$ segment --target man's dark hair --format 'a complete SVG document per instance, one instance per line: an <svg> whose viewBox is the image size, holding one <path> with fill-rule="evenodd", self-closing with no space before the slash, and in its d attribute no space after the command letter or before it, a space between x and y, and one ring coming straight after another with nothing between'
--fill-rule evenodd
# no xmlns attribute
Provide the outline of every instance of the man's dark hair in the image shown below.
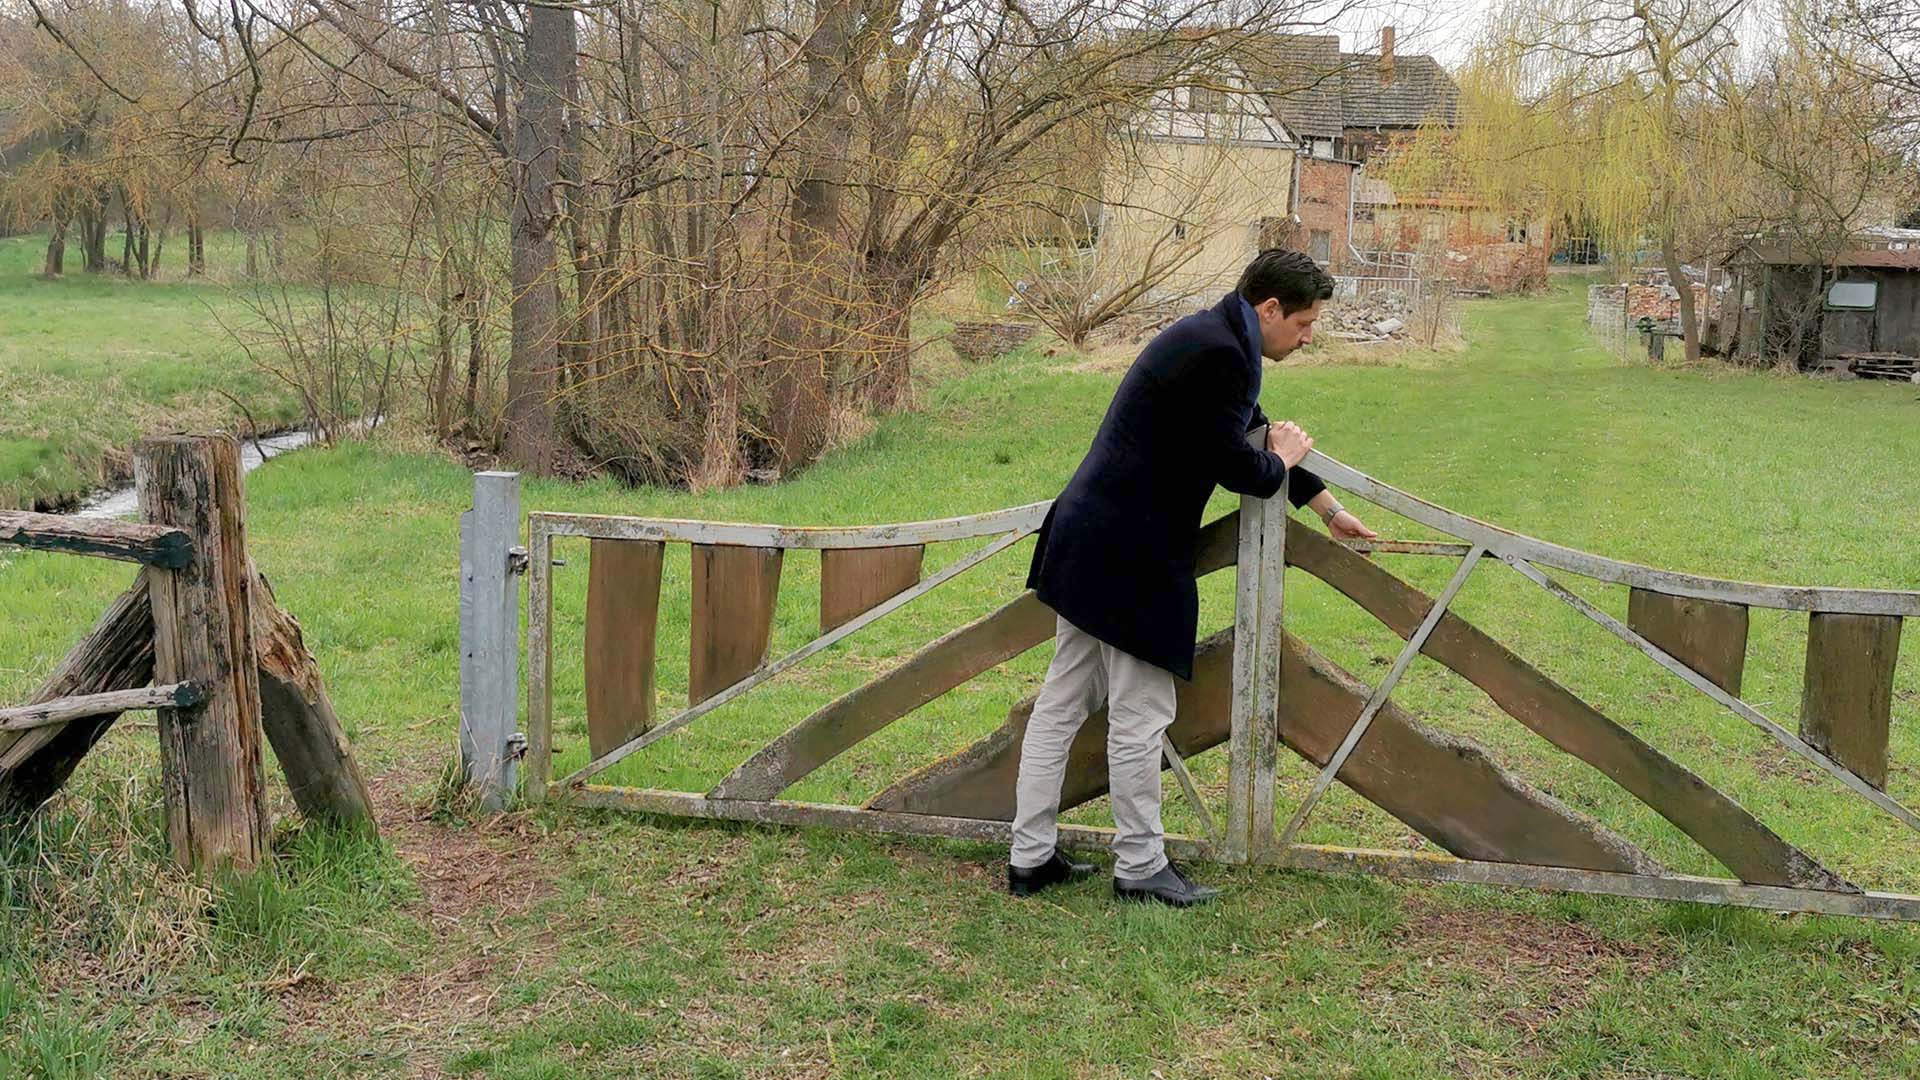
<svg viewBox="0 0 1920 1080"><path fill-rule="evenodd" d="M1316 300L1331 299L1334 291L1334 280L1305 253L1280 248L1262 250L1244 270L1237 287L1239 293L1248 303L1257 305L1270 298L1278 298L1283 315L1290 315L1311 307Z"/></svg>

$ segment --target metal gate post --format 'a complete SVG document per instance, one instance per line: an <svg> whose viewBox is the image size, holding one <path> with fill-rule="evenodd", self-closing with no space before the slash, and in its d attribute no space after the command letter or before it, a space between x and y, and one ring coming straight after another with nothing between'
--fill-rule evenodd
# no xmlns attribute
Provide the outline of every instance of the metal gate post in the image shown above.
<svg viewBox="0 0 1920 1080"><path fill-rule="evenodd" d="M516 787L516 763L524 748L524 738L516 732L518 709L518 576L526 567L526 550L516 544L519 531L519 475L512 472L481 472L474 475L473 508L461 515L460 587L461 693L459 744L464 782L473 789L483 810L504 810Z"/></svg>

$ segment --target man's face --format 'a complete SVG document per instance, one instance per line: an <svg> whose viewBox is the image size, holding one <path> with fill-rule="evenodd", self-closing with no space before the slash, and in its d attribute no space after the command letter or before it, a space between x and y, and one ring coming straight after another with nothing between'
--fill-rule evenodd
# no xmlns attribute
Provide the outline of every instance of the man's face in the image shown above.
<svg viewBox="0 0 1920 1080"><path fill-rule="evenodd" d="M1283 313L1280 302L1277 298L1269 298L1254 307L1260 323L1262 353L1267 359L1279 360L1312 341L1313 326L1323 310L1323 301L1316 299L1311 306L1288 315Z"/></svg>

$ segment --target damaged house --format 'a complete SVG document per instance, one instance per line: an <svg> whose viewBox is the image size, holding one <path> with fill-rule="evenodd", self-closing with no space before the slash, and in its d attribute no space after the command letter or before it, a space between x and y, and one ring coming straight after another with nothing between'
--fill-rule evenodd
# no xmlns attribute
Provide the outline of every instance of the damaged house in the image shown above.
<svg viewBox="0 0 1920 1080"><path fill-rule="evenodd" d="M1119 133L1101 163L1101 201L1095 233L1099 258L1137 264L1177 252L1180 263L1160 287L1167 294L1206 295L1227 290L1250 257L1264 247L1284 246L1305 252L1338 275L1410 277L1414 254L1446 259L1445 276L1499 290L1544 276L1549 247L1545 228L1458 193L1397 192L1367 174L1367 164L1424 125L1454 123L1459 87L1431 55L1399 55L1392 27L1383 30L1378 53L1342 52L1334 35L1268 35L1248 45L1235 60L1160 95Z"/></svg>

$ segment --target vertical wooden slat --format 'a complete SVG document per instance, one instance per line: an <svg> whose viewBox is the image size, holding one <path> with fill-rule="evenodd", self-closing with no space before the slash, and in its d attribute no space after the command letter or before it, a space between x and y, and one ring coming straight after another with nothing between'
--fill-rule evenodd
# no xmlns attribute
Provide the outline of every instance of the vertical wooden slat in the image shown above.
<svg viewBox="0 0 1920 1080"><path fill-rule="evenodd" d="M148 578L154 623L154 679L160 683L198 682L208 689L205 703L189 708L160 710L158 723L169 841L177 860L200 871L253 869L265 855L268 823L259 684L249 606L243 491L238 446L228 437L171 436L141 441L136 448L136 486L145 521L184 528L195 541L194 559L179 570L150 570Z"/></svg>
<svg viewBox="0 0 1920 1080"><path fill-rule="evenodd" d="M1240 502L1235 613L1235 639L1247 645L1234 650L1231 656L1229 710L1229 776L1227 820L1223 829L1222 861L1233 863L1247 863L1253 850L1252 826L1255 796L1254 764L1257 718L1258 673L1256 668L1257 644L1260 634L1259 606L1263 532L1265 520L1263 501L1247 494Z"/></svg>
<svg viewBox="0 0 1920 1080"><path fill-rule="evenodd" d="M527 639L528 701L528 740L525 767L525 798L530 802L544 802L552 773L553 740L552 735L553 698L552 683L553 537L536 516L530 522L528 534L529 616Z"/></svg>
<svg viewBox="0 0 1920 1080"><path fill-rule="evenodd" d="M1252 746L1252 798L1249 831L1249 857L1256 857L1272 848L1276 843L1274 798L1278 761L1283 682L1281 648L1284 632L1285 525L1288 519L1288 481L1284 479L1278 493L1264 501L1258 603L1259 642L1253 668L1256 680L1255 728Z"/></svg>
<svg viewBox="0 0 1920 1080"><path fill-rule="evenodd" d="M896 547L822 550L820 633L826 633L918 583L922 572L924 545L908 545Z"/></svg>
<svg viewBox="0 0 1920 1080"><path fill-rule="evenodd" d="M696 544L692 551L692 607L689 682L689 704L698 704L756 670L767 658L783 554L782 549Z"/></svg>
<svg viewBox="0 0 1920 1080"><path fill-rule="evenodd" d="M591 544L585 637L585 682L589 743L592 756L599 757L652 727L655 717L656 633L664 551L662 542L594 539Z"/></svg>
<svg viewBox="0 0 1920 1080"><path fill-rule="evenodd" d="M1743 674L1749 619L1746 605L1682 597L1636 588L1630 592L1628 626L1730 694L1738 697Z"/></svg>
<svg viewBox="0 0 1920 1080"><path fill-rule="evenodd" d="M1892 691L1902 622L1901 617L1817 612L1810 616L1800 727L1803 738L1877 788L1885 790Z"/></svg>

